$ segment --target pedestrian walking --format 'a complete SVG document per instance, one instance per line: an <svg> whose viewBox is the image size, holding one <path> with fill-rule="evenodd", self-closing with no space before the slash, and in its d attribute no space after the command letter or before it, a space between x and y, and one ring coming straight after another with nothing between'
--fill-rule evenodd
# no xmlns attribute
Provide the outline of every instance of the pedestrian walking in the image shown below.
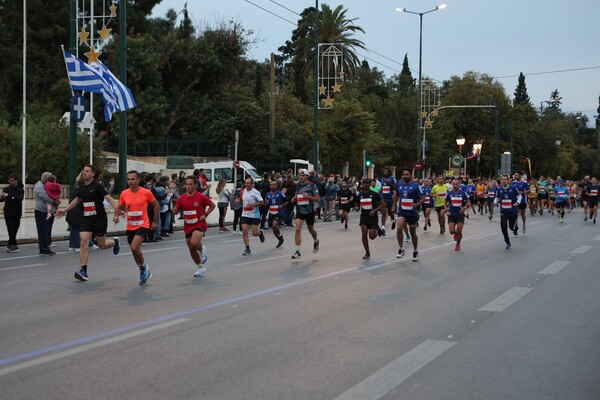
<svg viewBox="0 0 600 400"><path fill-rule="evenodd" d="M22 205L24 197L24 189L23 184L19 182L19 177L15 174L8 175L8 186L3 189L0 195L0 202L4 202L4 217L9 237L7 249L7 253L14 253L19 251L16 238L20 225L22 213Z"/></svg>

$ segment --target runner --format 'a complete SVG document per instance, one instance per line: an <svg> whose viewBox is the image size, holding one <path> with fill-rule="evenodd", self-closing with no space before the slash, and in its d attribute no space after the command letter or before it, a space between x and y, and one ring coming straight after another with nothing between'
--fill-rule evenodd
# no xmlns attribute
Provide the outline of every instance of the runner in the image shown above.
<svg viewBox="0 0 600 400"><path fill-rule="evenodd" d="M555 181L551 178L550 178L547 185L546 184L546 188L548 195L548 211L550 211L552 216L553 214L554 216L555 204L556 200L555 185Z"/></svg>
<svg viewBox="0 0 600 400"><path fill-rule="evenodd" d="M383 171L383 176L380 181L381 187L380 195L382 199L386 205L386 212L381 214L381 230L385 236L385 226L388 214L392 222L391 230L394 230L396 226L396 220L394 215L392 211L393 197L395 188L397 183L396 179L391 174L390 169L386 167Z"/></svg>
<svg viewBox="0 0 600 400"><path fill-rule="evenodd" d="M150 190L139 186L140 180L140 175L137 171L133 170L127 173L127 181L129 188L125 190L120 194L118 208L113 218L114 224L118 223L121 215L127 218L127 225L126 229L127 239L129 245L134 259L140 271L140 286L144 286L152 276L147 263L145 262L141 247L145 237L152 231L158 229L159 204ZM150 225L148 210L149 205L153 207L154 211L152 224Z"/></svg>
<svg viewBox="0 0 600 400"><path fill-rule="evenodd" d="M440 228L440 234L445 234L445 201L448 190L448 186L444 183L444 178L442 175L438 175L436 179L436 183L433 187L431 191L431 195L435 200L435 208L438 215L438 221Z"/></svg>
<svg viewBox="0 0 600 400"><path fill-rule="evenodd" d="M339 205L339 216L342 224L344 222L344 228L348 230L348 217L351 205L354 200L354 195L348 187L348 183L345 179L342 183L342 188L336 194Z"/></svg>
<svg viewBox="0 0 600 400"><path fill-rule="evenodd" d="M501 230L506 244L505 249L511 249L511 244L508 233L508 228L514 232L516 229L516 222L518 217L519 205L519 195L517 189L509 184L509 178L506 174L501 177L501 184L497 191L495 203L500 203L501 225Z"/></svg>
<svg viewBox="0 0 600 400"><path fill-rule="evenodd" d="M543 212L547 207L548 194L546 189L548 184L548 182L546 181L544 176L540 176L539 180L537 181L538 203L539 208L538 211L543 216Z"/></svg>
<svg viewBox="0 0 600 400"><path fill-rule="evenodd" d="M512 184L517 190L520 196L519 207L519 213L521 217L523 225L522 230L523 234L527 233L526 232L526 217L527 201L528 195L530 191L530 187L528 183L522 180L521 174L518 170L514 175L514 180ZM514 231L516 237L518 230L518 224L517 224Z"/></svg>
<svg viewBox="0 0 600 400"><path fill-rule="evenodd" d="M278 240L276 248L280 248L284 242L284 238L279 229L279 223L283 221L283 212L287 205L287 199L284 193L279 190L277 180L270 181L270 191L266 193L266 203L268 206L268 226L272 226L273 233Z"/></svg>
<svg viewBox="0 0 600 400"><path fill-rule="evenodd" d="M598 208L598 200L599 190L598 179L592 176L590 184L586 185L586 193L587 201L589 209L589 214L590 218L593 218L593 224L596 224Z"/></svg>
<svg viewBox="0 0 600 400"><path fill-rule="evenodd" d="M425 218L424 227L425 232L431 225L430 218L430 214L434 204L431 193L432 189L431 180L425 177L423 184L421 188L424 196L425 196L425 200L421 206Z"/></svg>
<svg viewBox="0 0 600 400"><path fill-rule="evenodd" d="M495 179L490 179L490 180L487 185L486 193L487 199L487 203L489 214L489 218L490 222L493 218L494 206L495 206L494 202L496 197L497 189L497 183Z"/></svg>
<svg viewBox="0 0 600 400"><path fill-rule="evenodd" d="M418 261L418 238L416 228L419 217L419 205L425 201L425 197L422 192L420 187L417 183L412 181L412 172L409 168L402 169L402 181L398 182L394 196L394 203L393 207L398 210L397 239L400 247L396 257L401 259L405 254L403 247L403 233L407 225L409 227L413 245L413 261Z"/></svg>
<svg viewBox="0 0 600 400"><path fill-rule="evenodd" d="M570 199L569 188L565 186L565 183L563 179L559 179L558 182L558 186L556 186L554 190L556 198L556 207L560 222L560 223L564 223L565 209L569 205Z"/></svg>
<svg viewBox="0 0 600 400"><path fill-rule="evenodd" d="M464 224L465 212L470 206L470 200L467 194L462 190L460 188L458 179L453 179L452 184L452 190L447 194L446 201L446 208L449 212L448 219L449 232L454 235L454 240L456 241L455 250L456 252L461 250L460 244L462 239L462 231Z"/></svg>
<svg viewBox="0 0 600 400"><path fill-rule="evenodd" d="M535 178L533 178L530 183L529 188L530 186L530 191L527 196L528 200L528 205L530 212L530 216L534 216L537 211L537 199L538 195L537 190L537 182Z"/></svg>
<svg viewBox="0 0 600 400"><path fill-rule="evenodd" d="M245 246L243 256L247 256L251 255L248 232L250 226L252 226L252 234L254 237L258 236L262 244L265 240L263 231L258 229L260 222L261 215L260 212L260 208L264 203L259 191L253 187L253 183L252 178L248 177L244 183L245 186L241 193L240 197L236 200L238 203L242 203L242 208L243 210L241 220L243 242Z"/></svg>
<svg viewBox="0 0 600 400"><path fill-rule="evenodd" d="M65 209L57 211L55 217L59 218L78 205L83 203L83 216L80 226L80 270L74 273L75 278L81 281L88 281L87 267L89 255L89 245L92 235L96 237L98 247L103 250L109 248L113 248L113 254L116 255L120 252L120 243L117 237L112 240L106 240L108 220L105 208L103 202L105 199L116 211L118 208L118 204L108 193L102 184L94 179L97 171L93 165L89 164L84 166L82 174L83 183L75 188L75 198Z"/></svg>
<svg viewBox="0 0 600 400"><path fill-rule="evenodd" d="M314 204L319 204L320 199L319 195L318 188L314 183L308 181L309 173L307 169L299 169L300 182L297 186L296 196L290 200L297 205L295 231L295 253L290 257L293 259L301 259L301 230L305 221L309 232L313 238L313 253L317 253L319 249L319 241L316 230L314 228L315 215L314 214Z"/></svg>
<svg viewBox="0 0 600 400"><path fill-rule="evenodd" d="M588 214L589 209L588 198L588 194L587 186L591 184L590 182L590 178L589 176L585 176L579 188L580 192L580 198L584 213L584 222L589 220L588 219Z"/></svg>
<svg viewBox="0 0 600 400"><path fill-rule="evenodd" d="M355 210L358 211L360 206L361 213L360 218L360 224L362 236L362 241L365 252L363 259L370 259L370 253L368 239L374 240L377 236L382 234L381 229L378 224L378 212L387 213L386 204L378 193L374 191L370 188L370 179L363 179L360 192L356 195L359 199L355 206Z"/></svg>
<svg viewBox="0 0 600 400"><path fill-rule="evenodd" d="M191 257L197 269L193 277L201 277L206 271L205 264L207 260L207 247L202 245L202 240L208 227L206 221L210 213L215 209L215 205L209 197L196 190L195 180L193 176L187 176L185 182L185 193L180 196L175 205L174 210L175 215L183 210L184 220L184 230L186 241Z"/></svg>
<svg viewBox="0 0 600 400"><path fill-rule="evenodd" d="M478 212L482 215L484 214L484 210L486 202L486 196L485 192L486 188L483 178L480 178L476 186L476 197L478 208ZM487 209L486 212L487 214Z"/></svg>

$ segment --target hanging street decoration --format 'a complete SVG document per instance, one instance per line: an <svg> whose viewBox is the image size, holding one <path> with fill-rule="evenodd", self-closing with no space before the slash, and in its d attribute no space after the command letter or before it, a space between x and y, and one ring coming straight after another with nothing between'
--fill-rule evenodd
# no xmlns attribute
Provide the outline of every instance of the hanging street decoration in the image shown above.
<svg viewBox="0 0 600 400"><path fill-rule="evenodd" d="M342 84L344 79L343 62L343 50L339 45L332 43L320 43L318 47L318 68L319 96L319 109L332 109L335 98L335 93L341 92Z"/></svg>

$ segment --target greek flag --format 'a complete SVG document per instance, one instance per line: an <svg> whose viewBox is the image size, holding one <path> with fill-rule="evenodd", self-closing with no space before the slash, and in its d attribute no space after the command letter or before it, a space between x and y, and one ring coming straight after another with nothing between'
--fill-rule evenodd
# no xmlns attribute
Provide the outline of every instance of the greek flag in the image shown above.
<svg viewBox="0 0 600 400"><path fill-rule="evenodd" d="M136 106L131 91L124 85L101 63L97 68L89 65L80 60L65 50L64 54L68 77L73 91L84 91L101 94L105 106L104 111L104 115L106 122L111 121L113 113L128 110Z"/></svg>

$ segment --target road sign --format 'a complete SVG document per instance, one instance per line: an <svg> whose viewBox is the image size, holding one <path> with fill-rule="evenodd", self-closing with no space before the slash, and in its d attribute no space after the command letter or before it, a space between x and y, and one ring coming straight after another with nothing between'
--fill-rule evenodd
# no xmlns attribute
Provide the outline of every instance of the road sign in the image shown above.
<svg viewBox="0 0 600 400"><path fill-rule="evenodd" d="M85 98L80 94L74 94L72 100L71 110L71 114L78 123L82 122L85 117Z"/></svg>
<svg viewBox="0 0 600 400"><path fill-rule="evenodd" d="M457 154L456 154L452 156L451 163L453 167L462 167L463 163L463 158L461 155Z"/></svg>
<svg viewBox="0 0 600 400"><path fill-rule="evenodd" d="M239 169L240 166L239 161L240 160L236 160L234 165L235 167L235 169Z"/></svg>
<svg viewBox="0 0 600 400"><path fill-rule="evenodd" d="M420 170L422 167L422 163L420 162L416 162L415 167L416 170Z"/></svg>

